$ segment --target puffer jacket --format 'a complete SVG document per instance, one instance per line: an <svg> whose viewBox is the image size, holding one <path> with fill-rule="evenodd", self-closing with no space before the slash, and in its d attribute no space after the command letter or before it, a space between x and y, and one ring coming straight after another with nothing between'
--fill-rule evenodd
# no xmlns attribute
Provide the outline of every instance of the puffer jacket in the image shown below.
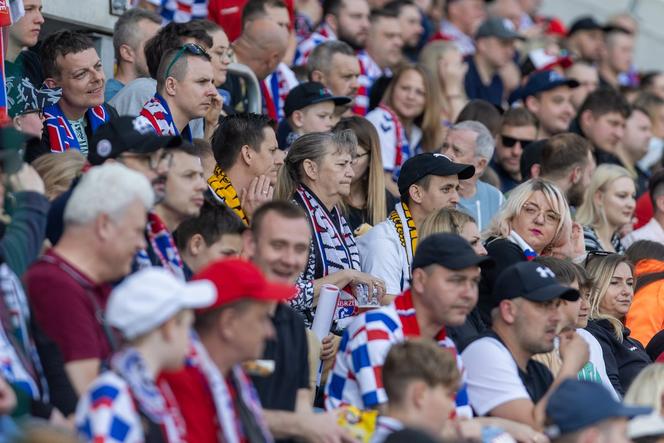
<svg viewBox="0 0 664 443"><path fill-rule="evenodd" d="M648 284L638 289L635 294L634 299L626 318L625 323L631 332L631 337L637 340L645 347L654 335L664 328L664 261L652 259L646 259L638 262L635 271L635 276L638 284L639 278L645 278L650 274L661 274L662 278Z"/></svg>

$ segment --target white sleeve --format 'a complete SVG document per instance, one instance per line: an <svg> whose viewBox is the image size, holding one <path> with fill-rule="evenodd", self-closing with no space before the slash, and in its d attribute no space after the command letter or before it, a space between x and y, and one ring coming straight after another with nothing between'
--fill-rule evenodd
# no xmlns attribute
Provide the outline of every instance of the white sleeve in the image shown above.
<svg viewBox="0 0 664 443"><path fill-rule="evenodd" d="M602 347L595 337L591 333L584 329L577 329L577 333L586 341L589 347L589 363L592 364L599 375L602 385L608 389L616 400L620 401L620 395L615 390L606 372L606 368L604 360Z"/></svg>
<svg viewBox="0 0 664 443"><path fill-rule="evenodd" d="M518 374L518 368L512 356L506 348L495 339L487 337L476 340L467 347L462 354L462 358L467 378L468 393L471 405L478 415L483 416L487 414L496 407L507 402L519 399L531 399Z"/></svg>
<svg viewBox="0 0 664 443"><path fill-rule="evenodd" d="M394 295L400 294L402 290L401 286L403 269L402 254L402 249L397 239L389 235L387 222L382 222L357 239L360 256L361 270L366 273L379 278L385 281L387 294Z"/></svg>
<svg viewBox="0 0 664 443"><path fill-rule="evenodd" d="M397 143L395 126L389 115L379 108L376 108L367 114L366 118L373 124L378 134L381 148L381 154L384 171L391 172L395 169L396 155L396 149Z"/></svg>

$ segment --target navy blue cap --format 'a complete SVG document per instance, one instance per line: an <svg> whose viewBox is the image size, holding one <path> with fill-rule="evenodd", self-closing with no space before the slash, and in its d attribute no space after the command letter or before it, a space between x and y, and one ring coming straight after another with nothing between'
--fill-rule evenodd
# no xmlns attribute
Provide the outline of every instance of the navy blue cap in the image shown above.
<svg viewBox="0 0 664 443"><path fill-rule="evenodd" d="M414 156L406 160L401 167L397 184L401 195L405 195L408 191L409 187L428 175L443 176L448 176L457 175L459 180L471 179L475 173L475 166L452 162L447 156L437 153L423 153Z"/></svg>
<svg viewBox="0 0 664 443"><path fill-rule="evenodd" d="M496 280L493 291L493 306L498 306L502 300L508 300L518 298L523 298L535 302L544 302L559 298L570 301L577 301L580 295L577 290L560 284L553 273L548 267L535 262L523 261L510 266L503 270Z"/></svg>
<svg viewBox="0 0 664 443"><path fill-rule="evenodd" d="M412 269L423 268L433 264L436 264L452 270L460 270L475 266L493 266L494 262L491 257L477 255L469 243L464 239L458 235L449 233L437 233L427 237L422 241L418 245L412 264Z"/></svg>
<svg viewBox="0 0 664 443"><path fill-rule="evenodd" d="M548 91L561 86L567 86L571 88L576 88L581 84L576 80L566 78L556 71L552 70L544 70L530 75L526 84L518 89L510 95L510 103L519 100L524 100L529 96Z"/></svg>
<svg viewBox="0 0 664 443"><path fill-rule="evenodd" d="M291 90L286 98L284 105L284 113L288 118L294 111L299 110L311 105L329 101L333 101L335 106L347 105L352 101L351 97L333 96L327 88L322 84L318 82L306 82L300 84Z"/></svg>
<svg viewBox="0 0 664 443"><path fill-rule="evenodd" d="M546 431L551 438L578 431L609 419L618 418L626 418L630 419L636 416L650 414L652 408L627 406L614 399L611 393L600 383L573 379L566 379L560 385L552 394L546 406L546 414L554 425Z"/></svg>

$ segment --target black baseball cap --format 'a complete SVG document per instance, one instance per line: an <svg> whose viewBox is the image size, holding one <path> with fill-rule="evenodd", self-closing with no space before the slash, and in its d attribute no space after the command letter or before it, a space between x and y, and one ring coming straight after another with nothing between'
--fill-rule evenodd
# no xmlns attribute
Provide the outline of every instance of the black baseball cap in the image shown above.
<svg viewBox="0 0 664 443"><path fill-rule="evenodd" d="M423 153L412 157L405 161L401 167L398 182L398 188L401 195L405 195L411 185L428 175L445 176L457 175L460 180L468 179L473 177L475 173L475 168L471 165L456 163L452 162L447 156L437 153Z"/></svg>
<svg viewBox="0 0 664 443"><path fill-rule="evenodd" d="M570 301L576 301L580 296L578 290L560 284L557 280L554 273L547 267L536 262L524 261L510 266L501 272L495 283L493 291L493 306L498 306L501 301L519 298L523 298L535 302L544 302L559 298Z"/></svg>
<svg viewBox="0 0 664 443"><path fill-rule="evenodd" d="M412 269L427 267L432 264L436 264L452 270L459 270L468 268L474 266L487 267L491 267L495 264L491 257L477 255L469 243L464 239L458 235L449 233L438 233L427 237L418 245L412 263Z"/></svg>
<svg viewBox="0 0 664 443"><path fill-rule="evenodd" d="M567 86L571 88L576 88L581 84L576 80L567 78L556 71L552 70L543 70L530 75L525 85L519 88L512 93L509 100L511 102L519 100L525 100L527 97L551 90L561 86Z"/></svg>
<svg viewBox="0 0 664 443"><path fill-rule="evenodd" d="M98 128L94 135L88 154L88 161L93 165L99 165L110 158L117 158L122 152L129 152L141 154L149 154L163 148L182 146L184 142L180 136L161 136L156 134L151 126L142 123L140 119L128 116L122 116L114 119Z"/></svg>
<svg viewBox="0 0 664 443"><path fill-rule="evenodd" d="M306 82L300 84L291 90L286 98L284 105L284 112L287 118L295 111L302 109L308 106L328 101L333 101L335 106L347 105L353 100L349 97L339 96L333 96L327 88L322 84L318 82Z"/></svg>
<svg viewBox="0 0 664 443"><path fill-rule="evenodd" d="M629 31L619 26L610 24L606 25L602 25L598 22L591 16L583 16L573 22L568 31L567 36L572 36L574 33L582 31L589 31L598 30L607 33L615 31L618 31L626 33L631 34Z"/></svg>
<svg viewBox="0 0 664 443"><path fill-rule="evenodd" d="M628 406L615 399L609 391L601 383L571 379L566 379L560 385L552 394L546 406L546 414L554 425L546 430L548 435L553 438L585 429L606 420L617 418L623 418L630 419L640 415L645 415L652 412L652 408L644 407Z"/></svg>
<svg viewBox="0 0 664 443"><path fill-rule="evenodd" d="M524 37L519 34L507 25L507 20L500 17L490 17L480 25L476 33L475 38L478 39L488 37L495 37L502 40L512 40L517 39L524 40Z"/></svg>

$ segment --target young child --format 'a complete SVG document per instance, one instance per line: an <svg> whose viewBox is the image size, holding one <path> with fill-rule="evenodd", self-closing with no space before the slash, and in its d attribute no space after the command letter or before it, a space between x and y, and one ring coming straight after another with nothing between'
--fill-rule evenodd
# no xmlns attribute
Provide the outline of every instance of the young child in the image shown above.
<svg viewBox="0 0 664 443"><path fill-rule="evenodd" d="M180 224L174 235L178 250L185 264L185 277L188 279L211 262L223 258L239 256L242 251L242 235L246 227L240 218L230 209L225 205L206 201L198 217L187 220Z"/></svg>
<svg viewBox="0 0 664 443"><path fill-rule="evenodd" d="M163 370L179 369L184 363L189 347L189 335L194 317L192 310L209 306L216 300L216 288L211 282L203 280L187 283L182 282L164 268L153 267L142 270L124 280L111 294L107 305L105 317L106 328L110 334L110 327L116 328L126 342L125 346L111 358L109 370L99 376L80 399L76 413L76 426L83 440L88 442L105 441L140 442L147 441L186 441L186 431L183 420L169 390L163 389L156 383L157 375Z"/></svg>
<svg viewBox="0 0 664 443"><path fill-rule="evenodd" d="M347 97L334 96L319 82L307 82L299 85L291 90L285 101L284 108L286 118L280 122L277 132L278 145L282 149L287 149L295 139L305 134L315 132L329 132L336 123L335 118L335 107L347 105L351 102L351 98Z"/></svg>

